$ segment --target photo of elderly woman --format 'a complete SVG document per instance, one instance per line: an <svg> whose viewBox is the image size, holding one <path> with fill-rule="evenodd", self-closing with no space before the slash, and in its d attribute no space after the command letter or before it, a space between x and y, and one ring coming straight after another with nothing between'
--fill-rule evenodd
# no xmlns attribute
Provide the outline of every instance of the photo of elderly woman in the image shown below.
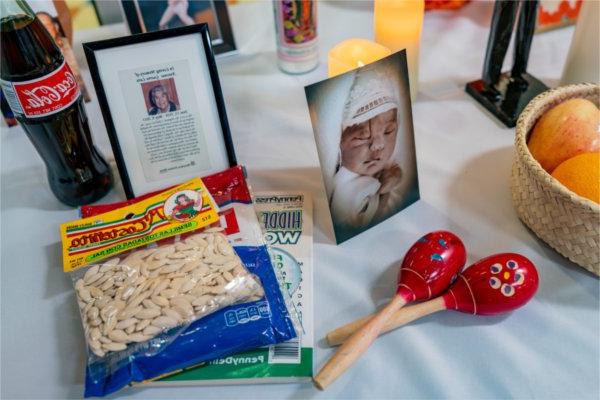
<svg viewBox="0 0 600 400"><path fill-rule="evenodd" d="M160 80L142 83L142 90L146 98L146 104L148 115L156 115L164 113L167 113L179 110L179 101L173 78Z"/></svg>
<svg viewBox="0 0 600 400"><path fill-rule="evenodd" d="M306 92L331 214L338 243L348 239L391 216L416 201L419 197L411 110L406 67L405 52L399 52L377 62L347 73L307 87Z"/></svg>

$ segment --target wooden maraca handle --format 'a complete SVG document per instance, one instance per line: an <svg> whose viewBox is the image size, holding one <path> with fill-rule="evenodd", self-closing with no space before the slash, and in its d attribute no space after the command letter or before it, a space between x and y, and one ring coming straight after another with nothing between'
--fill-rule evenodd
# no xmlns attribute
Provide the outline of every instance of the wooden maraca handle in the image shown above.
<svg viewBox="0 0 600 400"><path fill-rule="evenodd" d="M445 309L444 299L441 296L432 300L418 304L405 307L393 314L380 332L382 334L398 328L420 318L441 310ZM356 331L366 324L375 314L358 319L334 330L329 332L326 336L327 341L330 346L336 346L341 344Z"/></svg>
<svg viewBox="0 0 600 400"><path fill-rule="evenodd" d="M318 389L323 390L348 369L367 349L371 343L375 340L386 323L391 316L407 302L401 297L397 295L388 304L373 317L360 329L351 336L340 346L334 355L319 372L314 379L314 383Z"/></svg>

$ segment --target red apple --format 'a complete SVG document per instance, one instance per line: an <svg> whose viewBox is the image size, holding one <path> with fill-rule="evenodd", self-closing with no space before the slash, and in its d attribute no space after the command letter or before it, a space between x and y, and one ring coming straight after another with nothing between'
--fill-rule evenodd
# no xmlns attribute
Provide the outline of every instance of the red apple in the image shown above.
<svg viewBox="0 0 600 400"><path fill-rule="evenodd" d="M556 106L544 113L535 126L528 141L528 146L532 155L547 172L551 173L562 162L579 154L600 151L600 112L594 103L585 99L578 98L568 100Z"/></svg>

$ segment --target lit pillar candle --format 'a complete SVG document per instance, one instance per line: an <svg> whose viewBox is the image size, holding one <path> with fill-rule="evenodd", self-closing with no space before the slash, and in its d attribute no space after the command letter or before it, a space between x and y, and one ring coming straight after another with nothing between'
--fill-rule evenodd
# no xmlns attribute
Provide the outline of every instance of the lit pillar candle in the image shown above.
<svg viewBox="0 0 600 400"><path fill-rule="evenodd" d="M374 19L375 41L387 47L393 52L406 49L407 53L407 60L409 76L411 99L416 97L418 86L418 70L419 46L424 14L424 0L375 0L374 7Z"/></svg>
<svg viewBox="0 0 600 400"><path fill-rule="evenodd" d="M328 56L328 76L332 77L368 64L390 55L391 51L386 47L371 41L364 39L349 39L338 44L329 51Z"/></svg>

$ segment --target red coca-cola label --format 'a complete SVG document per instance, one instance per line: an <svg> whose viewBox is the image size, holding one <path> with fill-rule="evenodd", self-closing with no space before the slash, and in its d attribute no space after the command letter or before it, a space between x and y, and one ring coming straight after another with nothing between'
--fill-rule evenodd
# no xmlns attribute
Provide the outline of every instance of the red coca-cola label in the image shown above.
<svg viewBox="0 0 600 400"><path fill-rule="evenodd" d="M47 116L58 112L74 103L78 98L80 94L77 82L71 70L65 61L61 66L51 73L45 76L34 80L19 82L13 82L1 81L2 87L8 102L14 112L22 115L28 118L37 118Z"/></svg>

